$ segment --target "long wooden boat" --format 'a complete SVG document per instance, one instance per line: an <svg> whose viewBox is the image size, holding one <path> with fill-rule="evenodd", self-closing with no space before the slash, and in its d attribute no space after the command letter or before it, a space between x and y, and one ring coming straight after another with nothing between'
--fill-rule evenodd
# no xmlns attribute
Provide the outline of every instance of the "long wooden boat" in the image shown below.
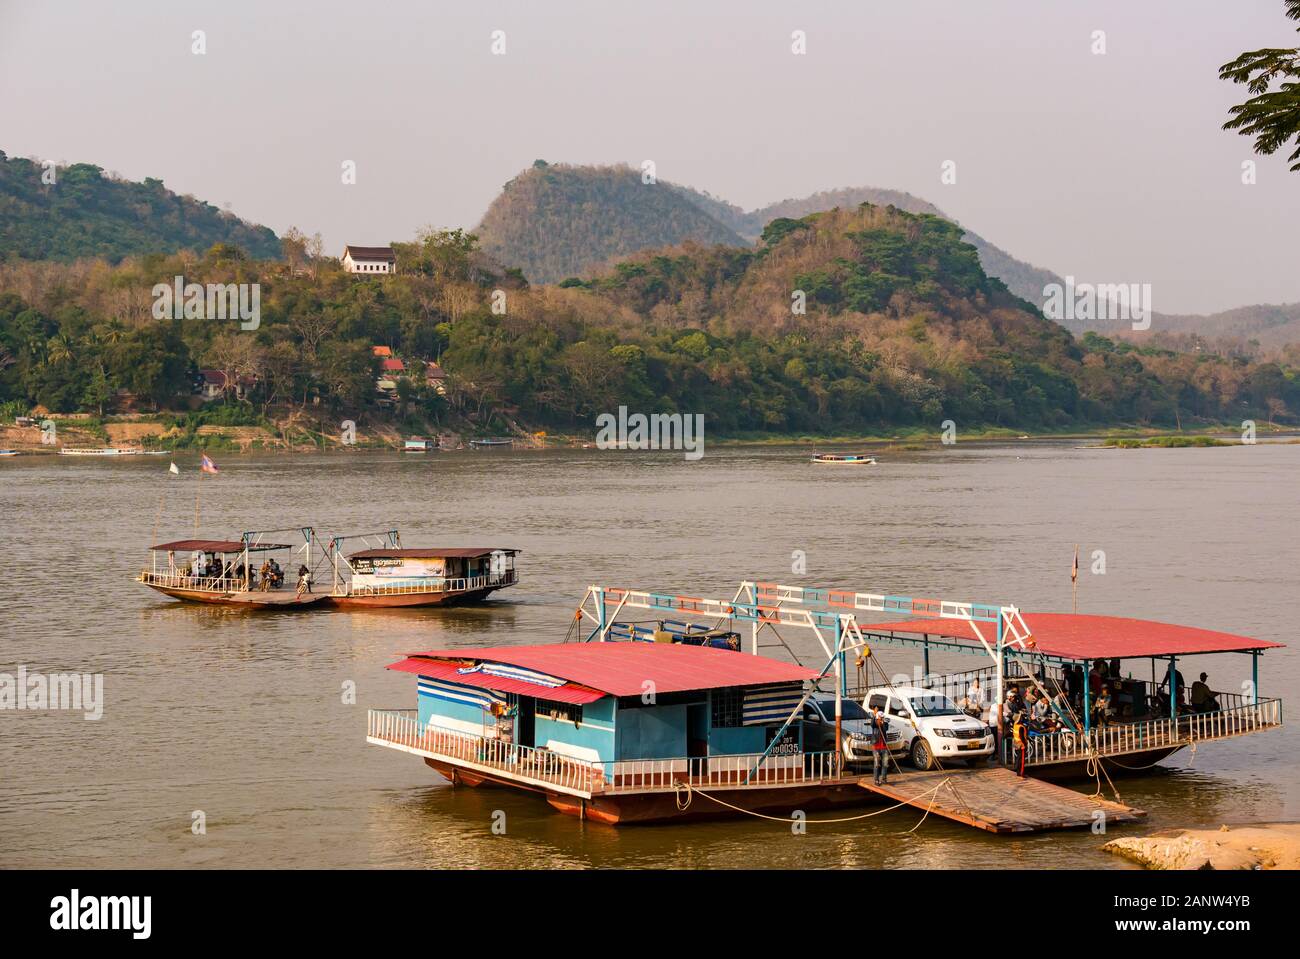
<svg viewBox="0 0 1300 959"><path fill-rule="evenodd" d="M328 591L313 591L310 581L300 588L296 571L299 567L289 568L296 554L293 545L263 541L259 532L248 532L238 540L198 539L177 540L150 547L151 564L140 572L136 581L169 597L185 602L267 610L294 609L321 604L329 598ZM305 565L310 569L311 530L302 530L305 540ZM274 553L278 551L289 551L282 568Z"/></svg>
<svg viewBox="0 0 1300 959"><path fill-rule="evenodd" d="M474 603L485 600L492 592L517 584L515 558L520 550L501 547L436 547L402 548L395 530L388 533L392 545L361 550L345 556L340 548L343 540L352 537L336 537L329 546L335 569L335 581L330 601L335 607L372 608L412 607Z"/></svg>
<svg viewBox="0 0 1300 959"><path fill-rule="evenodd" d="M146 450L141 448L127 447L63 447L58 451L59 455L70 456L94 456L98 457L109 456L159 455L163 455L168 451L162 450Z"/></svg>
<svg viewBox="0 0 1300 959"><path fill-rule="evenodd" d="M854 454L820 453L814 455L811 460L814 464L827 465L844 465L849 466L876 465L876 460L867 454Z"/></svg>

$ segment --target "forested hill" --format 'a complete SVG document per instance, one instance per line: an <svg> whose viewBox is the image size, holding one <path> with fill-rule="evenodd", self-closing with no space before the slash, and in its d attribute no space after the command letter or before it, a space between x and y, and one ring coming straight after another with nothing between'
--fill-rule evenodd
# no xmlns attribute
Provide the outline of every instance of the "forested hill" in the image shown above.
<svg viewBox="0 0 1300 959"><path fill-rule="evenodd" d="M757 247L690 244L637 254L590 278L534 287L484 261L472 236L461 231L426 232L416 243L394 243L398 272L391 277L349 275L332 258L308 258L306 270L248 257L230 245L217 245L202 256L132 257L119 264L0 262L0 411L24 412L39 404L55 412L193 408L196 370L216 370L247 388L226 403L250 413L284 410L340 420L395 416L414 434L456 416L493 435L523 425L590 433L596 416L626 406L635 411L701 413L712 434L877 434L912 428L933 434L949 418L965 433L987 427L1030 429L1132 424L1175 427L1252 420L1294 423L1300 407L1300 372L1294 366L1115 342L1090 334L1080 342L988 276L958 226L937 217L867 205L769 222ZM247 333L231 320L154 318L150 289L182 272L189 281L260 284L261 326ZM387 346L408 373L396 374L396 395L381 407L375 346ZM426 360L438 361L447 378L439 389L426 382Z"/></svg>
<svg viewBox="0 0 1300 959"><path fill-rule="evenodd" d="M475 230L484 251L498 261L520 269L533 283L547 283L582 274L640 250L668 246L690 240L706 244L745 245L745 240L666 184L644 184L640 171L627 167L577 167L539 162L506 184Z"/></svg>
<svg viewBox="0 0 1300 959"><path fill-rule="evenodd" d="M126 256L174 252L184 249L203 251L218 243L234 244L255 258L272 258L280 256L280 242L273 230L244 221L206 202L174 194L157 179L134 182L111 178L99 167L89 164L76 164L56 169L55 184L42 183L43 164L27 159L9 157L0 151L0 259L13 258L36 260L70 260L97 256L116 263Z"/></svg>
<svg viewBox="0 0 1300 959"><path fill-rule="evenodd" d="M485 250L502 262L521 267L532 282L556 282L567 277L584 277L620 258L637 252L690 241L740 246L755 244L767 223L778 218L797 218L839 207L849 209L865 203L950 218L931 203L905 192L867 187L840 189L784 200L750 211L708 193L662 180L652 186L642 183L640 171L627 167L590 167L538 163L508 184L476 229ZM1002 280L1018 296L1040 305L1044 284L1063 281L1053 273L1019 260L968 230L964 238L975 246L986 273Z"/></svg>

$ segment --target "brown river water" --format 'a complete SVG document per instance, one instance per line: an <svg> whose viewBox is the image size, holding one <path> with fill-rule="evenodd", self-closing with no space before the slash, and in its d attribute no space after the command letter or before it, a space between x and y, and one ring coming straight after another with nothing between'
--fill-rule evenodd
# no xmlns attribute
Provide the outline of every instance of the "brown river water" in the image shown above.
<svg viewBox="0 0 1300 959"><path fill-rule="evenodd" d="M1020 605L1023 610L1069 610L1073 544L1082 544L1079 610L1212 627L1294 645L1300 562L1300 444L1173 450L1086 450L1071 442L957 446L885 456L877 467L813 467L806 448L712 448L696 463L679 454L588 451L215 455L221 474L199 478L196 454L178 454L182 476L168 475L166 456L117 461L27 456L0 461L0 669L103 673L105 706L99 722L71 712L0 711L0 862L7 866L164 867L1129 867L1099 848L1106 838L1163 828L1300 818L1300 767L1294 726L1177 754L1157 772L1118 781L1124 802L1149 810L1147 826L1003 839L931 817L914 833L920 814L909 809L794 835L786 825L756 820L613 828L560 816L541 799L511 791L454 789L415 757L365 744L365 709L414 706L413 677L382 668L405 652L446 646L560 642L587 585L598 583L729 598L742 578ZM133 582L151 542L192 535L196 484L201 483L202 532L210 537L307 523L334 534L400 526L404 544L519 546L521 584L480 607L405 611L255 613L182 605ZM1289 699L1300 685L1300 652L1293 646L1261 657L1261 694ZM1179 662L1186 677L1205 667L1215 688L1233 690L1250 675L1248 656L1224 655ZM883 647L877 653L891 672L911 672L919 653ZM931 668L959 670L983 664L973 656L934 655ZM1092 551L1105 550L1106 574L1090 573ZM794 550L806 551L807 574L790 572ZM506 812L506 834L491 831L495 810ZM206 835L190 830L197 810L206 817ZM356 683L356 705L343 703L346 682ZM788 634L811 655L814 641Z"/></svg>

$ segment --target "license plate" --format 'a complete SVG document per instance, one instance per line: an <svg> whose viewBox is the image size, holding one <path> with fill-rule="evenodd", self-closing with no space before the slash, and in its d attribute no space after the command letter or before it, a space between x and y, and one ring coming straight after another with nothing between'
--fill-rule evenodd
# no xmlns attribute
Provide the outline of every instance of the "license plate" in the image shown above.
<svg viewBox="0 0 1300 959"><path fill-rule="evenodd" d="M965 744L963 748L968 749L976 749L983 748L984 743L980 742L972 742Z"/></svg>

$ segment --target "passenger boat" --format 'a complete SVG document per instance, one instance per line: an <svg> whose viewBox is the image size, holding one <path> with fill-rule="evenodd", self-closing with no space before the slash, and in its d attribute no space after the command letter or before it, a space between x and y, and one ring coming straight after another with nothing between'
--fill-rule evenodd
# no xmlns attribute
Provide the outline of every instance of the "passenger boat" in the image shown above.
<svg viewBox="0 0 1300 959"><path fill-rule="evenodd" d="M1026 614L1008 606L827 589L808 589L745 581L730 600L592 586L579 607L577 643L448 649L412 653L388 667L417 676L415 708L369 711L367 742L412 754L457 784L510 786L542 795L560 812L613 824L756 813L789 817L792 811L885 801L996 833L1090 827L1101 810L1111 824L1141 820L1143 811L1045 781L1143 770L1183 747L1271 730L1281 725L1281 701L1259 697L1257 681L1247 696L1215 692L1216 702L1192 710L1174 693L1169 716L1160 716L1160 692L1127 685L1116 695L1117 715L1100 727L1085 717L1072 729L1031 737L1022 776L1011 770L1005 751L990 764L966 767L958 752L964 738L950 735L954 752L933 754L942 770L897 769L885 785L874 784L858 734L850 728L865 691L849 684L849 656L870 664L880 645L921 649L927 661L930 647L992 658L1003 666L984 670L997 699L1013 683L1051 683L1051 668L1110 654L1126 659L1168 657L1175 685L1179 654L1248 653L1256 681L1258 655L1279 644L1198 629L1114 618ZM762 629L809 628L826 656L821 672L758 655ZM698 622L619 623L640 611L675 611ZM969 674L924 679L939 700L944 683L968 684ZM866 612L913 616L910 620L871 624L858 621ZM885 710L908 731L908 714L882 694ZM911 702L923 701L924 688L908 687ZM938 740L954 723L933 724Z"/></svg>
<svg viewBox="0 0 1300 959"><path fill-rule="evenodd" d="M98 448L84 447L61 447L58 455L73 456L119 456L142 455L163 455L168 451L162 450L148 450L132 447L102 447Z"/></svg>
<svg viewBox="0 0 1300 959"><path fill-rule="evenodd" d="M812 462L816 464L831 465L876 465L876 460L872 457L865 454L849 454L819 453L812 456Z"/></svg>
<svg viewBox="0 0 1300 959"><path fill-rule="evenodd" d="M403 452L424 452L435 451L438 447L436 441L418 437L414 437L404 440Z"/></svg>
<svg viewBox="0 0 1300 959"><path fill-rule="evenodd" d="M9 457L16 456L20 455L20 452L16 450L5 448L7 449L0 449L0 457Z"/></svg>
<svg viewBox="0 0 1300 959"><path fill-rule="evenodd" d="M334 570L331 604L338 607L407 607L472 603L484 600L493 592L517 584L515 558L520 550L501 547L434 547L402 548L397 529L381 533L334 537L329 543L328 554ZM376 540L383 540L383 545L373 546L345 555L342 544L349 539Z"/></svg>
<svg viewBox="0 0 1300 959"><path fill-rule="evenodd" d="M311 546L315 535L310 528L302 528L305 543L300 547L263 540L264 532L246 532L237 540L205 539L186 539L150 546L151 563L137 577L137 581L161 593L181 601L256 609L287 609L311 606L329 599L328 591L312 591L312 584L299 590L297 570L302 564L311 569ZM281 570L280 576L262 577L258 560L273 561ZM274 530L267 533L288 532L284 530Z"/></svg>
<svg viewBox="0 0 1300 959"><path fill-rule="evenodd" d="M473 448L491 448L512 446L514 441L509 438L484 438L480 439L470 439L470 446Z"/></svg>

